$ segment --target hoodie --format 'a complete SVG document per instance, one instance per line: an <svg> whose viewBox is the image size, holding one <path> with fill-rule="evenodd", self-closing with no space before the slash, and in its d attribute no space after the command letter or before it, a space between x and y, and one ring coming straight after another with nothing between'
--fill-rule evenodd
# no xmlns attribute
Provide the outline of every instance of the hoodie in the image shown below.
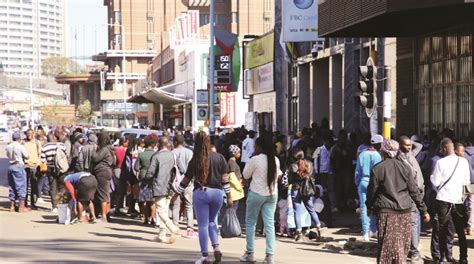
<svg viewBox="0 0 474 264"><path fill-rule="evenodd" d="M471 183L474 183L474 146L468 146L466 147L465 148L465 157L468 161L470 166L470 179Z"/></svg>

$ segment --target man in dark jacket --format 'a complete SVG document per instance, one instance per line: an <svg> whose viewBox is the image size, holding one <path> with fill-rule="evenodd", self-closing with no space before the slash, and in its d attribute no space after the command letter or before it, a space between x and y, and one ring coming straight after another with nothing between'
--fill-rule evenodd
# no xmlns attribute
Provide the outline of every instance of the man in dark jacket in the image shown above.
<svg viewBox="0 0 474 264"><path fill-rule="evenodd" d="M172 171L177 165L180 172L185 170L181 163L170 150L170 143L167 137L161 137L158 142L159 146L159 150L152 156L150 166L145 176L145 180L149 180L153 182L153 195L155 199L158 215L161 221L160 230L156 239L157 242L174 243L179 233L179 228L175 226L169 217L169 207L172 195L173 195L172 182L173 182ZM171 237L167 240L166 235L167 230L171 232Z"/></svg>
<svg viewBox="0 0 474 264"><path fill-rule="evenodd" d="M78 156L78 160L76 164L76 168L74 168L78 171L81 171L90 172L91 166L90 168L92 154L94 150L94 145L96 145L98 139L96 135L91 133L88 137L88 142L83 146L81 151L80 151Z"/></svg>

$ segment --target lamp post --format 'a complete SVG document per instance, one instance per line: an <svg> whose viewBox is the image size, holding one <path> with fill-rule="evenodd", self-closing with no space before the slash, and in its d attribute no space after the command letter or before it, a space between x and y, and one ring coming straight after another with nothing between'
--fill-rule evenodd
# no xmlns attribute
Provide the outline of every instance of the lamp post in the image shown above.
<svg viewBox="0 0 474 264"><path fill-rule="evenodd" d="M213 139L215 131L215 127L214 104L214 67L215 69L214 43L214 0L211 0L210 3L210 55L209 53L210 67L209 73L210 81L210 90L209 95L210 93L209 104L210 104L209 109L209 129L211 140Z"/></svg>

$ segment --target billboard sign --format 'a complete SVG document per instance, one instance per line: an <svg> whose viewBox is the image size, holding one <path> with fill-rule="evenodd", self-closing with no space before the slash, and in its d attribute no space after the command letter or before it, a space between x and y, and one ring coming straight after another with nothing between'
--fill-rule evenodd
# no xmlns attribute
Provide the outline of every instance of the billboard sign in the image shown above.
<svg viewBox="0 0 474 264"><path fill-rule="evenodd" d="M293 42L318 41L318 5L317 0L282 0L283 8L282 22L283 40L285 42Z"/></svg>

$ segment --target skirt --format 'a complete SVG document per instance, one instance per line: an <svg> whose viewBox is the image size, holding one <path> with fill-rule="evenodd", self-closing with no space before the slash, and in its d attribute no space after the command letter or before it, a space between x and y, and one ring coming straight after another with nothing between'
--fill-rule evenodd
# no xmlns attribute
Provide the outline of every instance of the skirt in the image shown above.
<svg viewBox="0 0 474 264"><path fill-rule="evenodd" d="M395 213L378 213L378 245L379 250L377 259L377 263L385 264L386 263L392 264L393 263L406 263L406 257L410 248L411 236L411 212L399 214Z"/></svg>
<svg viewBox="0 0 474 264"><path fill-rule="evenodd" d="M97 192L97 196L100 202L110 202L110 182L112 178L113 173L112 170L104 170L97 173L96 177L98 185Z"/></svg>
<svg viewBox="0 0 474 264"><path fill-rule="evenodd" d="M152 187L146 184L142 184L144 185L140 187L139 198L139 202L152 202L154 201Z"/></svg>
<svg viewBox="0 0 474 264"><path fill-rule="evenodd" d="M80 179L80 184L78 188L77 187L77 192L78 200L85 206L89 205L89 201L93 201L94 199L95 194L97 190L97 186L98 184L96 178L93 176L85 176Z"/></svg>

